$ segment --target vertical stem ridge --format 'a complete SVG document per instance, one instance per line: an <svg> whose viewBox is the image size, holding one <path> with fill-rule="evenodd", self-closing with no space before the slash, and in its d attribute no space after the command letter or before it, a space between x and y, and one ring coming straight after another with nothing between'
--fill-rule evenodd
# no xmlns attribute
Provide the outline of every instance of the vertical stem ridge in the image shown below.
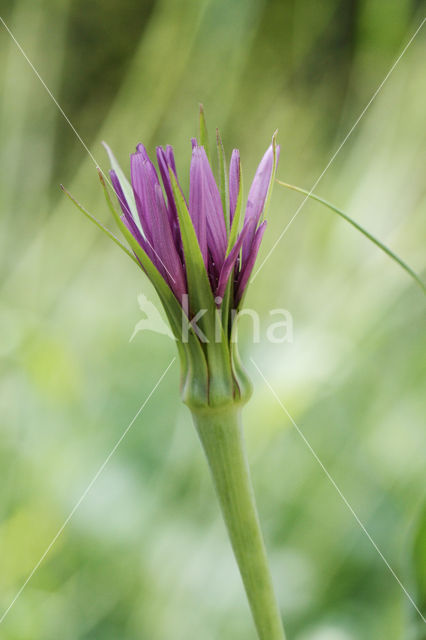
<svg viewBox="0 0 426 640"><path fill-rule="evenodd" d="M207 409L191 412L207 459L222 512L244 585L258 634L260 640L285 640L285 635L274 591L254 496L246 454L239 407L231 406L224 409Z"/></svg>

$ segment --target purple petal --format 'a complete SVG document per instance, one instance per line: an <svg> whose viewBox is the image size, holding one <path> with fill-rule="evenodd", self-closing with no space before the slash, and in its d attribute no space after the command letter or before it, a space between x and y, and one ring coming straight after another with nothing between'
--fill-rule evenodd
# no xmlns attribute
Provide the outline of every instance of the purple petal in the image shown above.
<svg viewBox="0 0 426 640"><path fill-rule="evenodd" d="M171 167L176 176L175 171L170 163L165 150L161 147L157 147L156 150L158 164L167 197L169 213L171 223L177 221L177 212L173 194L169 171Z"/></svg>
<svg viewBox="0 0 426 640"><path fill-rule="evenodd" d="M243 228L237 239L235 244L225 260L221 270L218 284L216 292L216 296L223 298L228 281L229 277L238 257L244 238L247 232L248 227L243 227Z"/></svg>
<svg viewBox="0 0 426 640"><path fill-rule="evenodd" d="M153 261L158 269L179 299L186 290L186 286L183 267L176 249L169 218L162 191L155 168L152 163L142 151L131 155L131 171L132 183L139 215L150 246L154 254Z"/></svg>
<svg viewBox="0 0 426 640"><path fill-rule="evenodd" d="M145 161L150 161L148 153L145 147L142 143L138 143L136 147L137 153L141 153Z"/></svg>
<svg viewBox="0 0 426 640"><path fill-rule="evenodd" d="M154 259L154 254L151 248L145 239L142 235L139 229L135 223L132 217L129 217L124 214L120 217L122 221L130 232L153 263L155 264Z"/></svg>
<svg viewBox="0 0 426 640"><path fill-rule="evenodd" d="M121 217L121 219L124 224L145 251L146 242L132 218L127 216L124 213Z"/></svg>
<svg viewBox="0 0 426 640"><path fill-rule="evenodd" d="M167 207L169 219L176 247L180 255L183 256L183 250L177 212L170 176L169 169L171 169L175 175L179 187L182 193L177 176L173 150L169 144L165 150L161 147L157 147L156 151L158 164L167 197Z"/></svg>
<svg viewBox="0 0 426 640"><path fill-rule="evenodd" d="M177 176L176 166L175 161L173 148L171 145L167 145L166 148L166 155L168 164L172 169L175 175Z"/></svg>
<svg viewBox="0 0 426 640"><path fill-rule="evenodd" d="M183 266L177 251L169 222L168 215L161 187L155 184L155 199L152 220L152 227L153 239L159 260L161 259L163 268L166 272L166 279L179 301L181 301L183 294L187 292L186 280Z"/></svg>
<svg viewBox="0 0 426 640"><path fill-rule="evenodd" d="M190 196L192 186L193 195L197 194L197 199L192 201L192 208L190 199L190 213L195 227L206 224L207 245L212 257L217 275L218 275L225 259L227 244L226 228L220 194L205 151L203 147L197 146L193 151L191 169L194 169L190 178Z"/></svg>
<svg viewBox="0 0 426 640"><path fill-rule="evenodd" d="M207 225L205 207L205 190L203 187L203 177L200 153L197 152L198 147L194 146L190 170L190 184L189 207L189 212L192 220L199 245L206 269L208 268L207 230Z"/></svg>
<svg viewBox="0 0 426 640"><path fill-rule="evenodd" d="M126 226L132 234L151 260L154 262L154 253L149 242L146 241L136 223L132 215L120 183L115 171L110 169L110 178L123 212L122 219Z"/></svg>
<svg viewBox="0 0 426 640"><path fill-rule="evenodd" d="M150 211L150 206L153 198L148 198L148 190L153 191L158 181L154 166L151 171L147 170L148 162L144 153L140 151L131 155L131 182L135 197L136 205L143 232L151 246L153 243L151 228L151 219L152 215Z"/></svg>
<svg viewBox="0 0 426 640"><path fill-rule="evenodd" d="M245 223L251 223L250 230L243 244L243 261L245 261L244 254L249 254L256 230L257 225L263 210L270 182L272 176L274 155L272 143L265 153L258 167L249 191L245 215ZM279 156L279 147L277 147L276 153L277 163Z"/></svg>
<svg viewBox="0 0 426 640"><path fill-rule="evenodd" d="M234 149L232 153L231 158L229 170L229 190L230 212L230 219L232 223L236 208L240 184L240 155L238 150Z"/></svg>
<svg viewBox="0 0 426 640"><path fill-rule="evenodd" d="M250 252L246 259L245 264L239 276L237 292L235 298L236 305L238 305L244 293L246 286L251 274L256 260L267 222L264 220L255 232Z"/></svg>

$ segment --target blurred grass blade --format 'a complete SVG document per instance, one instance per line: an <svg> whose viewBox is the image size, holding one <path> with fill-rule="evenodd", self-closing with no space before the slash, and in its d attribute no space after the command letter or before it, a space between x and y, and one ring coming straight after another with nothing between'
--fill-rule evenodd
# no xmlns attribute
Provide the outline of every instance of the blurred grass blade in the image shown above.
<svg viewBox="0 0 426 640"><path fill-rule="evenodd" d="M405 270L415 281L422 289L425 294L426 292L426 287L424 283L420 278L404 261L385 245L355 221L342 211L329 202L318 196L302 188L284 182L277 179L277 183L286 188L299 192L324 205L337 214L359 231Z"/></svg>
<svg viewBox="0 0 426 640"><path fill-rule="evenodd" d="M123 245L117 237L89 212L71 195L65 187L61 183L60 188L83 214L112 240L139 266L140 266L137 260L133 254Z"/></svg>

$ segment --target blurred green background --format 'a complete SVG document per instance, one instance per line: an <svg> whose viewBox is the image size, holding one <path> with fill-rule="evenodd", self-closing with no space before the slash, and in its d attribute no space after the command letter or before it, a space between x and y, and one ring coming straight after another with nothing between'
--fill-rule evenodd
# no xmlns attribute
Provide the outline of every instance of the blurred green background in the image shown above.
<svg viewBox="0 0 426 640"><path fill-rule="evenodd" d="M252 284L247 301L262 317L262 344L251 344L249 319L242 321L241 348L255 386L255 395L245 411L246 434L253 479L280 604L290 640L422 640L426 626L250 362L253 357L420 608L426 604L426 557L424 501L426 344L423 295L406 274L353 229L314 202L305 205ZM155 303L154 289L129 260L79 214L58 189L61 182L96 215L112 227L91 159L5 30L0 26L0 213L1 217L0 260L0 617L16 594L175 353L174 343L164 336L144 331L128 342L141 317L136 295L142 292ZM174 145L183 183L187 184L191 135L196 134L198 101L204 102L211 129L220 126L228 154L235 145L241 149L246 188L274 130L278 127L282 153L277 177L310 189L424 16L419 3L402 0L303 1L221 0L94 0L2 0L2 15L100 165L109 167L100 142L107 139L124 165L136 143ZM0 626L2 640L255 640L251 618L189 413L180 403L176 362ZM425 235L424 131L426 33L423 28L315 190L345 210L422 273ZM264 258L304 197L276 186L260 260ZM288 308L294 319L294 342L271 346L265 338L270 309Z"/></svg>

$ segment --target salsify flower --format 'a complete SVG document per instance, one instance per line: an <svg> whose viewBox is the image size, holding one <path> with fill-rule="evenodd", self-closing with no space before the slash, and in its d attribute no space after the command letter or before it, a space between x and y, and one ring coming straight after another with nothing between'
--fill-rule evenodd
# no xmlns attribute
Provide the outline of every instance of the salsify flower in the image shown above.
<svg viewBox="0 0 426 640"><path fill-rule="evenodd" d="M227 284L230 278L235 309L239 305L255 262L267 221L260 222L274 171L276 158L272 143L265 153L255 175L250 191L241 231L238 231L239 215L235 217L241 183L240 155L236 148L232 153L229 171L229 206L221 196L205 148L194 139L190 172L190 187L188 209L213 294L217 298L223 298ZM140 246L157 268L179 301L188 293L186 266L178 213L179 205L175 198L172 178L181 194L172 146L157 147L157 161L166 196L164 196L157 171L144 146L139 143L130 160L132 194L127 201L120 179L115 168L110 171L111 180L123 213L121 219ZM117 166L111 150L105 144L113 165Z"/></svg>
<svg viewBox="0 0 426 640"><path fill-rule="evenodd" d="M130 182L106 144L111 166L110 177L120 208L114 206L101 172L100 176L108 204L122 233L130 246L131 252L73 199L77 206L126 251L151 280L160 298L175 336L182 368L181 396L190 409L207 458L223 515L245 587L260 640L283 640L285 636L273 589L246 459L241 422L241 408L250 396L251 386L240 361L233 331L266 226L264 215L274 180L279 151L275 134L258 167L250 187L245 208L243 202L240 154L235 148L232 152L228 172L222 141L217 133L219 181L215 179L209 156L207 130L202 107L200 113L200 140L193 139L188 196L181 189L172 146L156 148L158 171L143 145L139 143L130 158Z"/></svg>

